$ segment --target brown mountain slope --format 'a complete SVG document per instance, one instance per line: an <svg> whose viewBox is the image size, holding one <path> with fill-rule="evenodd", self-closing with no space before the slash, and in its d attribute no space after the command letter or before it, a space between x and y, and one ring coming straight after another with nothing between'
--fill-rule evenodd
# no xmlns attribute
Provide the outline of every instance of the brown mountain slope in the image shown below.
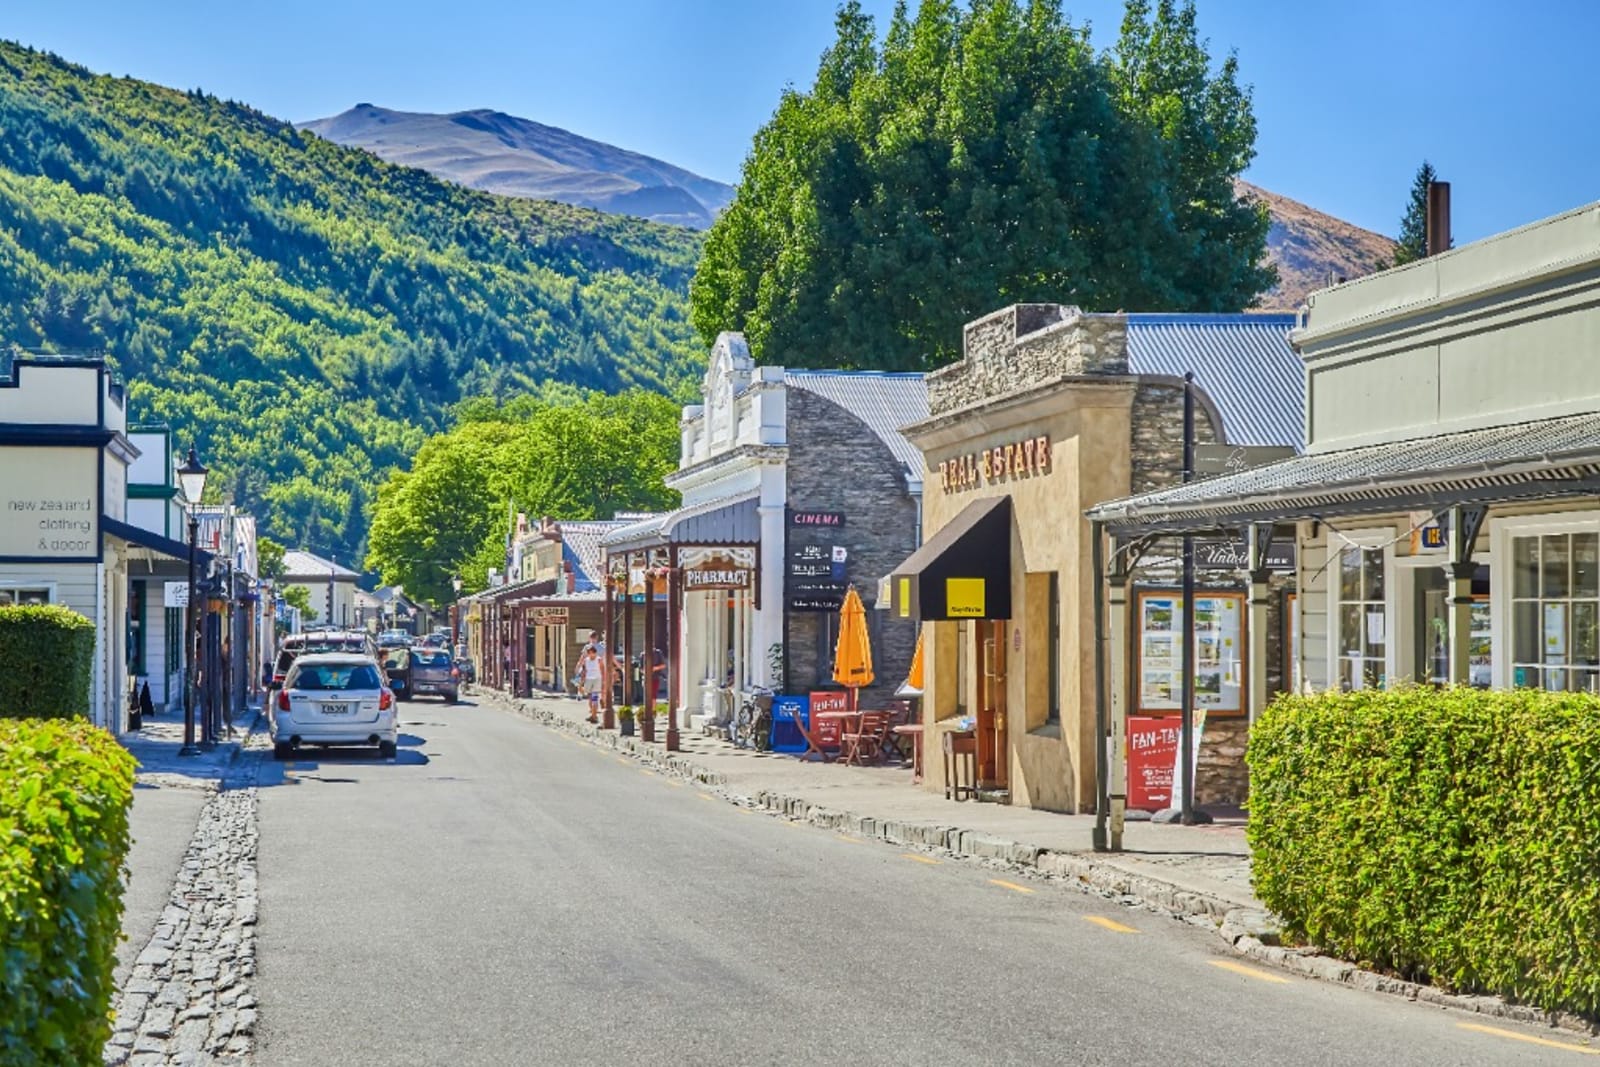
<svg viewBox="0 0 1600 1067"><path fill-rule="evenodd" d="M1296 201L1241 181L1237 183L1240 194L1266 201L1272 220L1267 240L1267 257L1279 270L1280 284L1261 298L1261 310L1294 310L1311 291L1328 286L1331 275L1349 280L1376 271L1381 261L1392 259L1395 241L1322 213Z"/></svg>

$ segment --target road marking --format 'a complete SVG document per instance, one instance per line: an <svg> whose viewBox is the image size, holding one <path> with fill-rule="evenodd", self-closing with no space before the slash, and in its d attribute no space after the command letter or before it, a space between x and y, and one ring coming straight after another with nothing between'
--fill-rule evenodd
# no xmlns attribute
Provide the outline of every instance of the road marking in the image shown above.
<svg viewBox="0 0 1600 1067"><path fill-rule="evenodd" d="M1032 894L1034 889L1006 881L997 879L989 879L990 884L1011 890L1019 893L1028 894Z"/></svg>
<svg viewBox="0 0 1600 1067"><path fill-rule="evenodd" d="M866 843L864 840L841 834L835 836L840 842L856 845L862 845Z"/></svg>
<svg viewBox="0 0 1600 1067"><path fill-rule="evenodd" d="M735 809L738 813L748 815L754 815L758 813L752 809L741 807L736 807Z"/></svg>
<svg viewBox="0 0 1600 1067"><path fill-rule="evenodd" d="M714 797L705 793L697 793L697 798L708 801L715 801Z"/></svg>
<svg viewBox="0 0 1600 1067"><path fill-rule="evenodd" d="M1230 960L1210 960L1211 965L1255 980L1278 984L1290 984L1290 979L1273 973Z"/></svg>
<svg viewBox="0 0 1600 1067"><path fill-rule="evenodd" d="M902 854L902 858L929 865L940 865L941 861L929 857L916 854Z"/></svg>
<svg viewBox="0 0 1600 1067"><path fill-rule="evenodd" d="M1102 927L1113 932L1131 934L1140 933L1137 929L1104 916L1094 915L1085 915L1080 917L1085 921Z"/></svg>
<svg viewBox="0 0 1600 1067"><path fill-rule="evenodd" d="M665 784L675 788L684 788L683 783L668 779Z"/></svg>
<svg viewBox="0 0 1600 1067"><path fill-rule="evenodd" d="M1520 1033L1515 1031L1480 1024L1463 1022L1456 1025L1462 1029L1554 1048L1558 1048L1584 1055L1600 1055L1600 1050Z"/></svg>

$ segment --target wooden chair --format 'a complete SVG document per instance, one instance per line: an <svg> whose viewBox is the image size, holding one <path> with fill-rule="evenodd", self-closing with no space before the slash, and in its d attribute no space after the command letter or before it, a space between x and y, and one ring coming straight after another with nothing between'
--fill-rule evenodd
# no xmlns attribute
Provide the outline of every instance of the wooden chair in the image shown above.
<svg viewBox="0 0 1600 1067"><path fill-rule="evenodd" d="M886 756L885 748L893 715L887 711L865 711L860 714L855 730L846 732L842 736L844 744L845 762L860 765L864 759L881 760Z"/></svg>
<svg viewBox="0 0 1600 1067"><path fill-rule="evenodd" d="M802 760L807 760L814 753L821 762L830 762L833 758L826 749L825 743L821 741L816 731L810 728L807 723L808 714L804 713L796 713L792 720L795 728L807 745L807 751L796 757Z"/></svg>

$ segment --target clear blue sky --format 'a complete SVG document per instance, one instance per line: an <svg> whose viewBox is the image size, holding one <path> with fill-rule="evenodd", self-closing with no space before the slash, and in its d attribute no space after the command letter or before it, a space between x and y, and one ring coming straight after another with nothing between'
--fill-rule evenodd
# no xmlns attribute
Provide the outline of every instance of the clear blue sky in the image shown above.
<svg viewBox="0 0 1600 1067"><path fill-rule="evenodd" d="M659 157L716 179L735 181L749 142L787 84L807 85L832 31L833 0L401 0L361 4L329 0L5 0L0 35L58 53L94 70L208 91L296 121L322 117L363 101L404 110L499 109ZM1200 22L1216 56L1236 48L1245 80L1253 85L1260 135L1250 181L1352 222L1393 234L1414 169L1425 156L1453 186L1454 232L1459 244L1600 198L1600 0L1339 0L1198 0ZM1122 0L1069 0L1065 7L1075 22L1090 21L1102 46L1115 36ZM883 27L894 0L864 0Z"/></svg>

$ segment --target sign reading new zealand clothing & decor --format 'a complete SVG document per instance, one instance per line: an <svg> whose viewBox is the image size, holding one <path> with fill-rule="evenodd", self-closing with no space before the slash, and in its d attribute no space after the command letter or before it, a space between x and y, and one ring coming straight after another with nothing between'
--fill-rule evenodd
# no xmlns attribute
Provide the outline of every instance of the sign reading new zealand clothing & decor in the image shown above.
<svg viewBox="0 0 1600 1067"><path fill-rule="evenodd" d="M97 561L101 558L100 511L101 452L99 448L30 446L0 449L0 560Z"/></svg>

